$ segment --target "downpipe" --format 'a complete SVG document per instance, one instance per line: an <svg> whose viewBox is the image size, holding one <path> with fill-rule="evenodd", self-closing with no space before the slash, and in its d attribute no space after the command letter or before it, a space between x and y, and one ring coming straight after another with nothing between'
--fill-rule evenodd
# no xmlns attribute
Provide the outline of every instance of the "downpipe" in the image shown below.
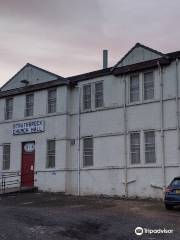
<svg viewBox="0 0 180 240"><path fill-rule="evenodd" d="M164 93L163 88L163 79L162 68L159 62L158 63L159 76L160 82L160 102L161 106L160 110L161 120L161 137L162 153L162 168L163 184L163 190L165 190L166 186L166 180L165 163L165 147L164 130L164 110L163 97Z"/></svg>
<svg viewBox="0 0 180 240"><path fill-rule="evenodd" d="M77 87L78 91L78 100L79 98L78 105L78 109L79 107L78 112L78 195L79 197L81 193L80 190L80 176L81 178L80 173L81 175L80 170L80 159L81 155L80 157L81 145L80 147L81 141L80 143L81 139L81 88L79 87Z"/></svg>
<svg viewBox="0 0 180 240"><path fill-rule="evenodd" d="M177 130L178 150L179 168L180 170L180 129L179 114L179 77L178 70L179 60L177 57L176 62L176 120L177 124L176 122Z"/></svg>
<svg viewBox="0 0 180 240"><path fill-rule="evenodd" d="M128 176L127 161L127 116L126 101L126 90L127 92L126 85L126 81L125 76L123 80L124 82L124 159L125 157L124 164L124 169L125 179L124 183L125 189L125 197L128 198Z"/></svg>

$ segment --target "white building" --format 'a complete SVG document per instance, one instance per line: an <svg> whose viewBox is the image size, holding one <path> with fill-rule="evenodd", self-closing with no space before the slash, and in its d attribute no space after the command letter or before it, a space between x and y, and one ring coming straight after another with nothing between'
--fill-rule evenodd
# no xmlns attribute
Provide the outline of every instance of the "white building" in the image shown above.
<svg viewBox="0 0 180 240"><path fill-rule="evenodd" d="M162 196L163 189L173 177L180 175L180 133L179 128L180 65L179 60L180 52L164 54L137 43L114 67L100 70L68 78L64 78L35 66L27 64L1 88L0 95L0 162L1 174L18 173L21 186L37 186L40 190L64 192L70 194L102 194L109 195L149 197L157 198Z"/></svg>

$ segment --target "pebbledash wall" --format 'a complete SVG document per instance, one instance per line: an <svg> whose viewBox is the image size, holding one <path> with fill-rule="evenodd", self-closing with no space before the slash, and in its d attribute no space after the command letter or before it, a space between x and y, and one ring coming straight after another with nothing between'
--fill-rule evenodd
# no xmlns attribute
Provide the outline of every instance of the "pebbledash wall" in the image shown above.
<svg viewBox="0 0 180 240"><path fill-rule="evenodd" d="M0 97L0 157L1 169L3 158L2 147L4 143L11 143L10 170L0 170L1 174L9 172L21 172L22 142L35 141L35 171L37 171L35 185L42 191L56 191L79 195L99 194L135 197L147 197L158 198L162 197L164 187L170 182L172 178L180 175L180 143L179 120L180 71L179 52L164 54L137 43L114 67L67 78L63 78L29 64L22 69L5 85L1 88ZM87 111L83 111L83 86L88 83L92 84L103 80L103 107L95 108L92 101L92 108ZM44 120L45 128L43 132L39 133L12 135L13 124L18 123L30 122L36 120ZM145 163L144 132L149 130L155 131L155 163ZM130 132L140 132L141 139L140 144L140 164L131 164L130 143ZM150 100L143 100L143 73L151 70L154 74L154 97ZM93 136L93 167L83 167L83 139L88 136ZM129 102L129 85L130 77L135 73L139 73L140 100L134 103ZM46 168L47 139L56 139L56 159L55 168ZM47 90L53 87L57 89L57 106L56 113L47 114ZM26 92L34 92L34 113L32 117L24 117L25 96ZM4 111L5 101L8 96L13 96L13 119L4 121ZM23 80L28 80L29 84L25 86Z"/></svg>

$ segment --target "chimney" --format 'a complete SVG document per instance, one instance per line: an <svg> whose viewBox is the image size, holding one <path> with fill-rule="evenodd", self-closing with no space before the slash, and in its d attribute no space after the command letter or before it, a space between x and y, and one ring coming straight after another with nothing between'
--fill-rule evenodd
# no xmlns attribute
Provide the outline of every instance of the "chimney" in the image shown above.
<svg viewBox="0 0 180 240"><path fill-rule="evenodd" d="M103 69L108 68L108 50L104 49L103 52Z"/></svg>

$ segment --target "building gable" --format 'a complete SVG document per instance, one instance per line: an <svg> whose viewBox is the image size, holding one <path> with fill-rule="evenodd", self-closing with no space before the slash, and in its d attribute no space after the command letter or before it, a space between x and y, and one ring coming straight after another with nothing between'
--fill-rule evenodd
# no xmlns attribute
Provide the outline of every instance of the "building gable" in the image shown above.
<svg viewBox="0 0 180 240"><path fill-rule="evenodd" d="M120 67L135 64L141 62L147 61L164 57L166 57L166 55L162 54L162 53L150 48L143 45L139 43L137 43L119 62L114 66L116 67Z"/></svg>
<svg viewBox="0 0 180 240"><path fill-rule="evenodd" d="M1 91L5 91L23 87L29 85L33 85L42 83L52 81L59 79L65 80L64 79L64 78L40 68L28 63L24 66L24 67L13 76L7 83L2 86Z"/></svg>

